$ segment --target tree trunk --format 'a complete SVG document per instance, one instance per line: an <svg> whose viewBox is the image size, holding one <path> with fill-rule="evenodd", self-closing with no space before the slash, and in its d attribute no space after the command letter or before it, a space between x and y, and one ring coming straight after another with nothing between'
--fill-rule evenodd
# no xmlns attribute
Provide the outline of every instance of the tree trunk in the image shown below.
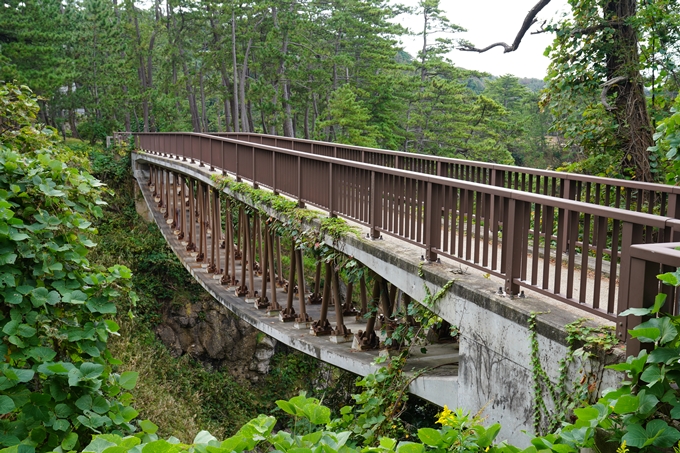
<svg viewBox="0 0 680 453"><path fill-rule="evenodd" d="M232 8L232 22L231 26L232 36L232 53L233 75L233 118L234 132L239 132L239 100L238 77L236 45L236 29L235 12Z"/></svg>
<svg viewBox="0 0 680 453"><path fill-rule="evenodd" d="M643 90L643 84L640 68L637 31L630 23L630 19L636 15L637 0L611 0L606 6L606 20L619 20L623 24L618 28L612 51L607 60L607 75L609 80L623 76L625 81L613 87L609 92L617 94L613 112L618 122L618 138L624 153L623 167L634 171L636 180L649 182L654 180L650 165L648 148L653 145L653 133Z"/></svg>

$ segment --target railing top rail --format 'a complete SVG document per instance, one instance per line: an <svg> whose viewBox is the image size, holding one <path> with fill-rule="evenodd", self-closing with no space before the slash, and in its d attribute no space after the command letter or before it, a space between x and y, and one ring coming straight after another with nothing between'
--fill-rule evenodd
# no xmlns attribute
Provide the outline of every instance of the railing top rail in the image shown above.
<svg viewBox="0 0 680 453"><path fill-rule="evenodd" d="M371 164L309 153L222 137L209 134L195 133L136 133L136 135L187 135L238 144L293 156L391 175L405 177L416 180L469 190L542 205L593 215L605 216L615 220L662 228L669 227L680 232L680 221L670 217L626 210L544 195L531 193L500 187L461 180Z"/></svg>
<svg viewBox="0 0 680 453"><path fill-rule="evenodd" d="M680 268L680 246L680 242L670 242L672 243L652 244L647 244L631 245L630 250L631 257L653 262L658 262L670 266Z"/></svg>
<svg viewBox="0 0 680 453"><path fill-rule="evenodd" d="M546 170L468 160L413 153L401 151L388 150L312 140L266 134L226 132L210 134L215 136L244 135L258 136L270 138L293 140L297 142L339 147L361 151L368 151L374 153L420 159L429 161L472 166L489 169L513 172L519 172L537 176L552 177L567 180L586 182L597 184L617 186L633 189L648 190L670 193L680 193L680 187L654 183L648 183L612 178Z"/></svg>

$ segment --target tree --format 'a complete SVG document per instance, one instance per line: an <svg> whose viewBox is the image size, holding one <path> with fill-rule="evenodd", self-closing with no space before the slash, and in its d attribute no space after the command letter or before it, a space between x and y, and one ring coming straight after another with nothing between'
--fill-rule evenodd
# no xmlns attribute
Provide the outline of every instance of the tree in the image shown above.
<svg viewBox="0 0 680 453"><path fill-rule="evenodd" d="M376 127L368 124L370 116L368 110L361 102L356 99L357 96L349 85L344 85L332 93L328 105L328 109L327 120L320 121L317 126L317 130L332 127L334 135L334 140L340 143L344 143L359 146L376 147L379 136Z"/></svg>
<svg viewBox="0 0 680 453"><path fill-rule="evenodd" d="M620 172L642 181L655 180L650 164L648 149L652 144L652 128L643 87L644 83L643 70L662 63L671 64L668 58L656 58L667 51L658 46L659 29L677 29L677 4L664 0L647 1L627 0L569 0L573 16L558 23L545 26L542 31L555 33L554 43L546 51L552 60L547 77L546 95L542 104L552 110L556 118L555 128L566 135L574 143L584 148L586 155L595 156L605 153L617 160ZM483 52L498 46L503 47L506 53L516 50L525 34L536 21L536 16L551 0L540 0L526 17L512 45L497 43L479 49L468 43L462 43L461 50ZM588 117L591 127L585 130L576 126ZM641 61L640 48L647 52Z"/></svg>

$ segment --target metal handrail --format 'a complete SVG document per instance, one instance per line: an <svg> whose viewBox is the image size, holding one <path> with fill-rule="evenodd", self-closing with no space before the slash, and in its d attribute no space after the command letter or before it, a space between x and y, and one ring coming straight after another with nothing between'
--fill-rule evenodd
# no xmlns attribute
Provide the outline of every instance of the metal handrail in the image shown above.
<svg viewBox="0 0 680 453"><path fill-rule="evenodd" d="M264 134L225 132L212 135L235 139L300 151L402 169L477 182L568 199L641 212L643 211L680 218L680 187L654 183L650 183L530 168L388 150Z"/></svg>
<svg viewBox="0 0 680 453"><path fill-rule="evenodd" d="M137 133L137 147L146 151L177 160L188 161L227 173L292 197L369 227L371 237L388 234L423 248L428 260L434 260L441 255L505 279L505 292L516 296L525 287L610 320L616 320L629 303L628 291L618 291L617 278L621 288L628 288L630 275L630 249L632 245L669 242L680 228L680 221L671 217L627 210L480 183L298 151L211 135L192 133ZM567 255L565 264L560 258L553 264L549 257ZM602 268L611 263L608 277ZM625 330L619 330L620 337L625 339Z"/></svg>

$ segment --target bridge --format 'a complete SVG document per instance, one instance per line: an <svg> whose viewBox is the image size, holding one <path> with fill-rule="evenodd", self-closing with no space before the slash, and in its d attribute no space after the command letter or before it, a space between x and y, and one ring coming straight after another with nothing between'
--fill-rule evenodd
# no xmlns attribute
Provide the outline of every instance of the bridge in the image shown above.
<svg viewBox="0 0 680 453"><path fill-rule="evenodd" d="M475 411L487 406L490 422L503 422L502 437L523 443L522 430L532 431L531 363L528 322L534 312L542 361L552 379L558 379L558 360L567 353L565 326L585 315L597 324L611 325L628 353L636 353L641 345L626 334L641 319L617 315L629 307L649 306L659 290L669 294L667 311L677 312L675 288L659 285L656 274L680 267L680 253L674 250L680 237L680 188L669 186L515 167L259 134L136 133L132 165L144 198L168 243L197 281L228 309L272 337L321 360L363 375L373 371L378 346L401 324L413 321L393 317L399 307L404 313L412 303L421 303L459 330L457 338L428 346L426 355L414 348L405 368L413 374L410 391L440 405L459 406ZM284 255L281 243L296 244L287 234L324 230L320 241L366 268L365 276L343 283L336 265L318 263L311 288L304 274L304 259L315 252L290 246ZM333 217L342 217L359 232L338 237L324 228ZM293 203L317 214L294 217L280 207ZM618 376L606 371L596 379L598 388L607 388Z"/></svg>

